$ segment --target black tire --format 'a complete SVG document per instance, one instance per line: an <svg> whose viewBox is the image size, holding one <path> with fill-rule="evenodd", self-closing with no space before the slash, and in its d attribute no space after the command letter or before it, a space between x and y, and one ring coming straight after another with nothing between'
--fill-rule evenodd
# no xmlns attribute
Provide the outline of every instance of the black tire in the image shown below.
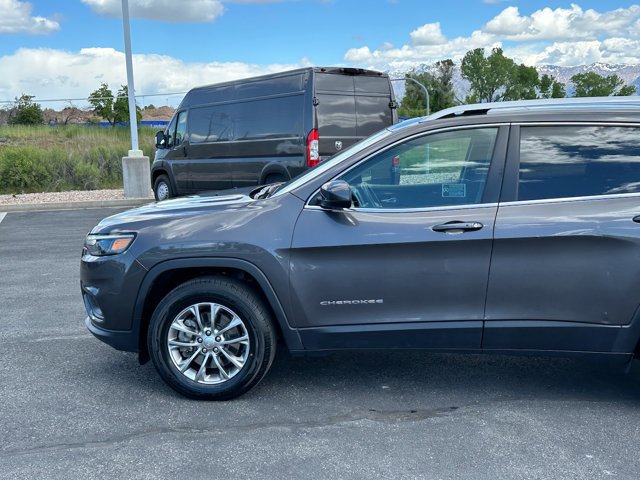
<svg viewBox="0 0 640 480"><path fill-rule="evenodd" d="M157 177L154 183L153 189L155 198L158 201L166 200L174 197L175 195L172 189L171 184L167 175L162 174Z"/></svg>
<svg viewBox="0 0 640 480"><path fill-rule="evenodd" d="M287 181L287 180L284 175L280 174L268 174L265 179L264 184L267 185L275 183L283 182Z"/></svg>
<svg viewBox="0 0 640 480"><path fill-rule="evenodd" d="M224 277L201 277L185 283L171 291L159 304L151 318L147 340L149 353L155 368L166 383L178 392L190 398L206 400L226 400L239 396L252 388L265 376L273 361L276 350L276 334L271 313L258 294L251 288L242 282ZM213 384L200 383L180 372L172 359L167 342L171 324L181 312L192 305L206 302L215 303L231 310L243 321L249 339L248 352L245 363L235 375L221 383ZM220 354L217 359L224 359Z"/></svg>

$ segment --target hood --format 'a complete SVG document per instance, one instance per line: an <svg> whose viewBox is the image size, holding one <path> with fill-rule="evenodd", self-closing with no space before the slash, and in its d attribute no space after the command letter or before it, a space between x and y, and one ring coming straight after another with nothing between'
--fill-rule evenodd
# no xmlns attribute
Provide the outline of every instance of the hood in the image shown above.
<svg viewBox="0 0 640 480"><path fill-rule="evenodd" d="M120 213L107 217L92 229L91 233L105 233L122 230L139 228L140 224L159 219L169 220L178 218L211 213L216 211L235 210L242 209L255 201L248 194L235 192L224 195L217 194L191 196L151 203Z"/></svg>

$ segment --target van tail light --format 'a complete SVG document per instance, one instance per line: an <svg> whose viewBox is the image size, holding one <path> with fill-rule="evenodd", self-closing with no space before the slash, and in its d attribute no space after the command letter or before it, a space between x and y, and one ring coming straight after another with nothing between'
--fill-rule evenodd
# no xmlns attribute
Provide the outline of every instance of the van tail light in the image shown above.
<svg viewBox="0 0 640 480"><path fill-rule="evenodd" d="M312 129L309 133L307 139L307 166L312 167L316 165L320 162L319 149L319 137L317 129Z"/></svg>

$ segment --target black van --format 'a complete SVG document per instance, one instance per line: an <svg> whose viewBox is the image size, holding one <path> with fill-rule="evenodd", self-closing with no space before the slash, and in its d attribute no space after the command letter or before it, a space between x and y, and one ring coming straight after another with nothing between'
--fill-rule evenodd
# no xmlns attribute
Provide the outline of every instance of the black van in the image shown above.
<svg viewBox="0 0 640 480"><path fill-rule="evenodd" d="M166 130L156 135L156 152L151 171L153 189L157 200L199 191L237 188L288 180L339 151L383 128L397 122L396 104L388 75L375 71L350 68L327 68L313 67L196 88L187 93Z"/></svg>

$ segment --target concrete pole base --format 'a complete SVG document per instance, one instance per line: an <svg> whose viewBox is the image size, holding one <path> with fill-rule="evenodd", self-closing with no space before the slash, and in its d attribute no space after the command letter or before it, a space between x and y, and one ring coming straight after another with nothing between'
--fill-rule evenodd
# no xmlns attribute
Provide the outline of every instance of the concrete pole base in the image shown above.
<svg viewBox="0 0 640 480"><path fill-rule="evenodd" d="M122 158L123 177L125 198L153 198L153 194L150 183L150 161L149 157L143 156L129 156Z"/></svg>

